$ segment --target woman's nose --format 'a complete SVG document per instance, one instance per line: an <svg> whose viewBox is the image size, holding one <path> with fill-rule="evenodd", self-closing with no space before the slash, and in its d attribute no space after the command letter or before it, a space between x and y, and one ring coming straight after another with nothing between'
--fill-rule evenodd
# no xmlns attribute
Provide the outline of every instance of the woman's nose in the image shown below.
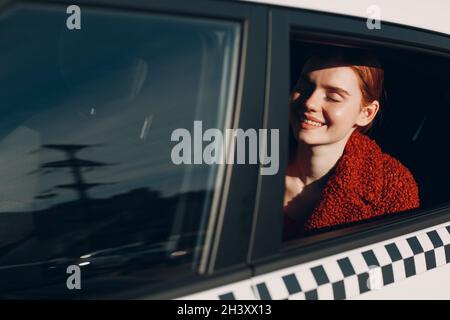
<svg viewBox="0 0 450 320"><path fill-rule="evenodd" d="M308 111L319 111L320 107L320 102L317 91L315 91L311 93L311 94L304 102L304 106L307 112Z"/></svg>

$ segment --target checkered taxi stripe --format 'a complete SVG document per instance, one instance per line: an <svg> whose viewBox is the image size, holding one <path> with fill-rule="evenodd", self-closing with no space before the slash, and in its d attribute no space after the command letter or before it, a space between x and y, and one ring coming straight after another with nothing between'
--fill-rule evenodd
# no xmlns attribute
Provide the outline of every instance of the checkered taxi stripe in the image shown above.
<svg viewBox="0 0 450 320"><path fill-rule="evenodd" d="M237 286L230 285L222 288L218 288L212 292L196 295L196 299L209 299L214 295L216 299L226 300L233 299L260 299L264 300L277 299L299 299L303 300L330 299L345 299L360 295L371 290L377 289L450 263L450 225L440 225L423 232L418 232L358 249L350 251L348 256L337 255L262 275L253 278L242 282Z"/></svg>
<svg viewBox="0 0 450 320"><path fill-rule="evenodd" d="M416 235L366 250L351 256L329 261L323 264L315 265L309 268L301 268L282 275L278 278L265 276L261 282L255 284L255 293L259 299L304 299L308 300L323 299L344 299L359 295L374 289L391 284L441 266L450 263L450 225L443 228Z"/></svg>

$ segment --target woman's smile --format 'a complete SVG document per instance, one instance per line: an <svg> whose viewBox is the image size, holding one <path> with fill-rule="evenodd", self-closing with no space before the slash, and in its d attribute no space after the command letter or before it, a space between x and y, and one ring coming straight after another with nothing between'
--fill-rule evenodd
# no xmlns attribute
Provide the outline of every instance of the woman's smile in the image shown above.
<svg viewBox="0 0 450 320"><path fill-rule="evenodd" d="M309 130L312 129L317 129L325 126L325 123L312 116L304 114L300 116L300 127L303 129Z"/></svg>

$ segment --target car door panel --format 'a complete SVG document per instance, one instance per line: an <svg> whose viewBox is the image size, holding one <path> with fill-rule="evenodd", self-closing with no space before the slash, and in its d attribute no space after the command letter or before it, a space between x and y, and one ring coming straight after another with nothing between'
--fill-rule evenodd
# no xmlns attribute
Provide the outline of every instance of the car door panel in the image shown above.
<svg viewBox="0 0 450 320"><path fill-rule="evenodd" d="M384 292L391 297L400 298L407 297L410 292L409 288L415 288L414 297L425 299L429 292L426 288L438 288L445 279L449 271L450 255L450 222L444 223L369 245L312 261L284 268L225 286L183 297L180 299L216 299L299 300L371 298L384 298Z"/></svg>

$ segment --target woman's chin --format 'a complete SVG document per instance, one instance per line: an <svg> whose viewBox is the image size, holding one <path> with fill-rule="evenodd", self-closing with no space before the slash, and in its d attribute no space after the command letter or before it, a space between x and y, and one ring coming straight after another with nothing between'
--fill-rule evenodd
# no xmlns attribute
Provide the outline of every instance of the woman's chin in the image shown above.
<svg viewBox="0 0 450 320"><path fill-rule="evenodd" d="M325 143L326 138L322 136L324 135L314 135L308 132L306 133L300 131L297 138L299 142L308 145L316 145Z"/></svg>

